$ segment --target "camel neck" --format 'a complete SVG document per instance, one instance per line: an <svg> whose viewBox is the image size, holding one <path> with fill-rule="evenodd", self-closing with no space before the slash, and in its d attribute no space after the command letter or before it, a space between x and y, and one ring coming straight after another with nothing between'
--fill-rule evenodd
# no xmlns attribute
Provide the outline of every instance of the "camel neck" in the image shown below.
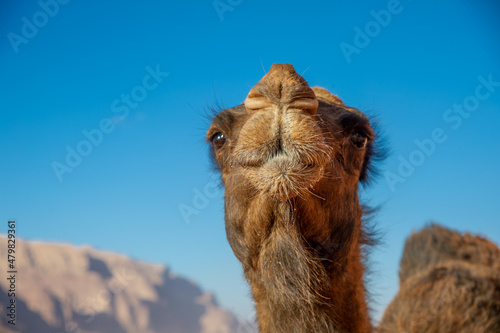
<svg viewBox="0 0 500 333"><path fill-rule="evenodd" d="M319 251L312 240L304 239L300 229L301 220L288 205L282 204L275 209L274 222L266 240L261 245L256 265L244 273L252 286L261 333L296 332L372 332L365 297L365 290L363 280L363 268L359 238L360 221L346 221L342 223L352 225L347 234L340 237L341 242L324 242L320 251L325 250L328 257L320 259L318 255ZM333 227L336 223L330 223Z"/></svg>

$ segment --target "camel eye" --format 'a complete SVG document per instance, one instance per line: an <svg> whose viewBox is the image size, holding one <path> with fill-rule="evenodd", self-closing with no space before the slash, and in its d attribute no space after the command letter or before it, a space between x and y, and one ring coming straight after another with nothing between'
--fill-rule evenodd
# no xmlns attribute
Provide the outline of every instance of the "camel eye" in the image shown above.
<svg viewBox="0 0 500 333"><path fill-rule="evenodd" d="M351 137L351 141L353 142L355 146L359 148L363 148L366 146L367 142L367 138L364 134L357 132L355 132Z"/></svg>
<svg viewBox="0 0 500 333"><path fill-rule="evenodd" d="M226 140L226 139L225 135L221 132L217 132L212 138L211 141L213 145L216 150L220 149L225 144Z"/></svg>

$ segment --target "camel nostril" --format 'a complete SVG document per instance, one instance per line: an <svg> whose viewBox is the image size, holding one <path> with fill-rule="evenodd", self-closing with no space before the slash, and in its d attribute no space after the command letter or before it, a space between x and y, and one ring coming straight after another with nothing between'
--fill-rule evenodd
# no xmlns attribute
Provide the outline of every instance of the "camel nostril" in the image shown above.
<svg viewBox="0 0 500 333"><path fill-rule="evenodd" d="M315 94L304 78L296 73L292 65L288 64L274 64L269 71L250 91L244 103L248 113L259 111L264 111L288 109L301 110L305 113L311 115L317 114L318 102Z"/></svg>

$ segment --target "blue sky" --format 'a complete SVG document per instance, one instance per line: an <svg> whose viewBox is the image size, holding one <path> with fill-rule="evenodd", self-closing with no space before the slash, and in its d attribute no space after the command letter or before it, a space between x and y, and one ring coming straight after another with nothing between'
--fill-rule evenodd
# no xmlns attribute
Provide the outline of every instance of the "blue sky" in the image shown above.
<svg viewBox="0 0 500 333"><path fill-rule="evenodd" d="M223 190L215 190L204 135L209 123L205 116L209 107L219 101L226 107L241 103L250 89L273 63L291 62L310 84L322 86L337 94L348 104L377 117L391 152L376 183L361 193L366 203L382 206L374 221L384 236L382 245L373 250L371 285L376 318L398 289L397 271L404 240L411 232L434 220L459 230L480 233L500 243L500 176L500 142L497 135L500 122L500 30L498 19L500 6L495 2L402 0L349 3L334 1L219 1L217 9L212 1L167 2L163 1L60 1L57 9L50 0L34 1L3 1L0 13L0 88L2 98L0 129L0 203L0 220L17 219L20 238L91 245L99 249L123 253L137 259L169 265L172 269L199 282L206 289L216 293L221 304L243 317L251 316L252 305L240 268L226 241L223 220ZM72 157L66 162L68 151L79 151L86 156ZM186 218L180 212L188 207L197 212ZM83 133L91 133L94 144Z"/></svg>

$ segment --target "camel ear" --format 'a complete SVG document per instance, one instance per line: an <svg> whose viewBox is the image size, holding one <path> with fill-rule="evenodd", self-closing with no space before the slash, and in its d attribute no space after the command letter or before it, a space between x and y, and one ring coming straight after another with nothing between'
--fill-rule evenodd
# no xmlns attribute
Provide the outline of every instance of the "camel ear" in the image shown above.
<svg viewBox="0 0 500 333"><path fill-rule="evenodd" d="M330 103L340 104L345 106L345 105L341 99L335 95L331 93L326 89L321 87L315 86L316 87L312 87L312 89L315 94L317 99L325 102Z"/></svg>

